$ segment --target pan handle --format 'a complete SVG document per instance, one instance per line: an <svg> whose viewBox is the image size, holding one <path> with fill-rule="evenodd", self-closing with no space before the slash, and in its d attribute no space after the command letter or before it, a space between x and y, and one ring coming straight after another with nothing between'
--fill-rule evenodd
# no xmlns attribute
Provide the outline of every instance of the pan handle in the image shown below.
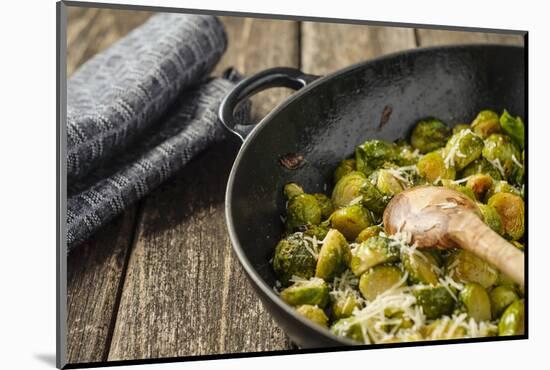
<svg viewBox="0 0 550 370"><path fill-rule="evenodd" d="M243 125L237 125L234 118L234 112L239 105L249 97L268 88L277 87L285 87L297 90L307 85L320 76L308 75L297 69L285 67L276 67L259 72L240 81L224 98L221 103L218 114L220 120L226 129L244 141L255 124Z"/></svg>

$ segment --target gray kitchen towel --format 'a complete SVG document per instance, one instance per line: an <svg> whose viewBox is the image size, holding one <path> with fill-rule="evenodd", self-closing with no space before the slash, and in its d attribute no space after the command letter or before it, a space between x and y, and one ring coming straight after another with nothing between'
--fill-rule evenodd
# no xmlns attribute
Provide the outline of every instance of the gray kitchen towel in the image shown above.
<svg viewBox="0 0 550 370"><path fill-rule="evenodd" d="M67 84L67 174L69 180L81 178L113 155L119 153L160 116L182 91L203 81L212 70L223 54L227 45L227 39L222 23L214 16L162 13L154 16L106 50L96 55L82 66L72 75Z"/></svg>
<svg viewBox="0 0 550 370"><path fill-rule="evenodd" d="M216 17L197 15L161 14L155 16L105 51L95 56L81 67L68 81L67 160L68 183L67 194L67 242L69 251L88 238L100 227L175 173L209 144L224 137L224 131L217 118L218 107L222 99L240 77L234 70L229 70L221 78L208 78L209 74L225 50L227 41L223 26ZM247 117L248 107L246 104L237 117L238 121Z"/></svg>

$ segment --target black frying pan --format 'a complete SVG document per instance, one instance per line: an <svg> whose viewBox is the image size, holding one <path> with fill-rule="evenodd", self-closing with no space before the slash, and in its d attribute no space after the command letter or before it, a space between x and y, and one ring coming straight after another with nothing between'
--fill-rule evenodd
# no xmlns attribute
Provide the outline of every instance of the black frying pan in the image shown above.
<svg viewBox="0 0 550 370"><path fill-rule="evenodd" d="M294 342L303 348L334 347L353 343L341 338L299 316L275 294L272 288L276 280L269 261L282 232L280 217L284 212L285 202L282 191L283 185L293 180L304 186L307 192L325 192L332 187L332 173L340 160L351 155L356 146L366 140L375 138L393 140L407 137L410 129L418 119L434 116L450 124L469 123L481 109L492 109L499 112L505 108L515 115L525 116L525 102L524 49L520 47L489 45L471 45L410 50L361 63L320 78L289 68L275 68L261 72L242 81L225 98L220 108L220 119L227 128L242 139L243 143L232 168L226 191L226 219L234 250L264 305ZM284 86L299 90L270 113L256 127L234 125L233 112L239 103L254 93L273 86ZM295 159L303 156L303 161Z"/></svg>

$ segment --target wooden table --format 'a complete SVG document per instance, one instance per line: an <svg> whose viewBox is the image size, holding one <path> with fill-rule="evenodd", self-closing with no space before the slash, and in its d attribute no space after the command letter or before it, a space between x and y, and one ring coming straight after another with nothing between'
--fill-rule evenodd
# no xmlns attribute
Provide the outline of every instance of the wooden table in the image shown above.
<svg viewBox="0 0 550 370"><path fill-rule="evenodd" d="M71 254L68 261L68 361L72 363L279 350L292 348L290 341L265 310L252 290L238 261L232 252L224 220L224 196L226 181L239 146L228 140L210 149L193 160L186 168L101 230L90 240ZM403 28L222 17L229 36L229 47L213 74L219 75L227 66L233 66L247 75L272 66L297 66L307 73L322 75L356 62L399 50L432 45L477 42L523 44L523 38L519 36ZM69 8L68 19L67 67L69 76L78 66L146 20L152 14L147 12L98 9ZM291 92L285 89L275 89L260 94L253 99L253 113L257 120Z"/></svg>

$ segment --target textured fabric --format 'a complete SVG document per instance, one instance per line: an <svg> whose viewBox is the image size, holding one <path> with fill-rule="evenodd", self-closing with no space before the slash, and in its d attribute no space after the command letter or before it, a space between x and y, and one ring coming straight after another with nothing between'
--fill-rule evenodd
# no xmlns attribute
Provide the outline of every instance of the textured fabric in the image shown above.
<svg viewBox="0 0 550 370"><path fill-rule="evenodd" d="M211 16L162 13L154 16L105 51L96 55L71 76L67 85L67 170L68 180L81 178L107 159L123 150L142 131L154 122L183 90L202 81L212 70L225 50L227 41L223 26L217 18Z"/></svg>

